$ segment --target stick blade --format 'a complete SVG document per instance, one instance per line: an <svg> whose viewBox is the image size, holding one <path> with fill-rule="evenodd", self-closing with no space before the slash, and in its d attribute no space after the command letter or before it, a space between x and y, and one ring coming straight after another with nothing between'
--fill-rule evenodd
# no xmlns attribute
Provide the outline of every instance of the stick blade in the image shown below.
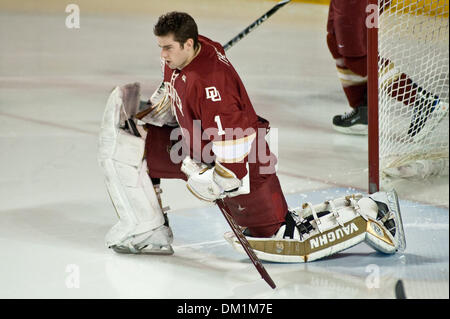
<svg viewBox="0 0 450 319"><path fill-rule="evenodd" d="M404 286L402 280L398 280L395 286L395 293L396 299L407 299L406 296Z"/></svg>
<svg viewBox="0 0 450 319"><path fill-rule="evenodd" d="M254 265L257 270L261 276L272 289L277 288L274 282L251 247L245 236L243 234L239 227L235 222L231 215L228 212L227 207L223 200L219 200L215 202L218 206L233 232L238 239L241 245Z"/></svg>

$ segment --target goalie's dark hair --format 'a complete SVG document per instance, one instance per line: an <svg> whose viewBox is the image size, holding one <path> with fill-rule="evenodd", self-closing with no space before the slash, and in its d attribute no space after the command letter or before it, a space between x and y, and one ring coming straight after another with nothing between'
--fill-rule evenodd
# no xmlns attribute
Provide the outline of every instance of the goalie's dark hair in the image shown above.
<svg viewBox="0 0 450 319"><path fill-rule="evenodd" d="M170 12L160 16L153 30L155 36L165 36L170 34L174 34L174 40L179 43L183 49L184 44L189 38L193 39L194 43L194 49L196 50L198 47L198 30L197 25L195 21L189 14L182 12Z"/></svg>

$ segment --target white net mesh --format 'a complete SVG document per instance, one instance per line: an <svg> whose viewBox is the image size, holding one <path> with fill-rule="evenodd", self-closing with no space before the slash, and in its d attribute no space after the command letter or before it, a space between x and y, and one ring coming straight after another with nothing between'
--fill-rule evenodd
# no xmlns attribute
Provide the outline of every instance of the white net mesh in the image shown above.
<svg viewBox="0 0 450 319"><path fill-rule="evenodd" d="M425 176L433 174L448 174L448 157L449 119L448 115L449 93L449 30L448 26L449 0L379 0L380 15L379 20L379 138L380 172L386 175L413 174ZM424 169L433 169L425 173Z"/></svg>

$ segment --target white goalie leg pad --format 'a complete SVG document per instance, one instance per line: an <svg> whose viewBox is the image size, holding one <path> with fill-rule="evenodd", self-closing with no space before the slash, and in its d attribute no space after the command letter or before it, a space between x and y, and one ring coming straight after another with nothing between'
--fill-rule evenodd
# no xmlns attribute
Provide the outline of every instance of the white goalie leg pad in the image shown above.
<svg viewBox="0 0 450 319"><path fill-rule="evenodd" d="M366 236L366 221L359 213L347 198L343 197L316 205L305 203L301 208L297 208L287 217L286 222L273 237L268 238L246 237L259 259L267 261L291 263L306 262L312 261L332 255L356 245L364 241ZM232 233L226 233L225 238L237 251L245 252L239 242Z"/></svg>
<svg viewBox="0 0 450 319"><path fill-rule="evenodd" d="M308 203L303 204L301 208L294 208L293 211L298 214L301 221L312 217L311 224L320 234L338 226L342 226L357 217L361 215L357 201L362 198L362 194L353 194L353 195L342 197L335 199L326 201L322 203L315 205ZM330 214L320 214L324 212L330 212Z"/></svg>
<svg viewBox="0 0 450 319"><path fill-rule="evenodd" d="M312 215L314 219L311 223L316 226L318 231L323 233L330 229L337 227L333 220L342 227L350 220L354 219L357 215L360 216L367 222L365 240L367 244L376 250L388 254L392 254L398 251L403 251L406 247L406 243L397 195L395 190L388 192L379 192L367 197L363 197L362 194L355 194L328 201L313 207L309 204L304 205L304 209L300 212L305 216ZM332 214L317 218L317 212L325 211L329 210ZM376 203L385 203L385 214L381 215L379 204Z"/></svg>
<svg viewBox="0 0 450 319"><path fill-rule="evenodd" d="M117 86L109 97L103 118L99 141L99 151L98 160L105 176L106 185L110 196L119 218L119 222L106 234L106 243L107 247L118 246L129 247L131 251L142 248L142 242L147 240L146 245L164 246L172 243L172 234L169 227L164 226L165 220L152 183L147 173L147 164L143 159L145 144L143 139L130 134L119 128L119 122L122 103L122 90Z"/></svg>
<svg viewBox="0 0 450 319"><path fill-rule="evenodd" d="M395 192L377 193L369 197L363 197L361 193L326 201L317 205L306 203L302 207L291 210L291 214L287 216L285 223L274 236L267 238L260 238L247 236L247 240L253 248L257 256L262 260L276 262L303 262L312 261L330 256L366 241L370 246L379 251L390 254L402 249L406 246L401 219L398 222L399 210L398 202ZM244 251L238 240L233 233L226 233L225 238L235 249L243 253ZM392 228L388 228L389 221L395 217L396 232L392 234ZM387 204L382 208L386 213L379 213L379 207L376 201Z"/></svg>
<svg viewBox="0 0 450 319"><path fill-rule="evenodd" d="M304 216L313 216L313 220L311 224L316 227L318 231L322 233L335 227L332 219L342 227L350 220L354 218L353 216L360 215L367 223L365 240L367 244L376 250L388 254L392 254L398 251L403 251L406 247L406 243L398 200L395 190L388 192L378 192L368 197L363 197L362 194L356 194L328 201L318 205L313 206L310 204L303 205L303 209L300 213ZM332 214L318 218L316 213L329 210ZM383 208L385 215L380 212L381 203L387 205Z"/></svg>

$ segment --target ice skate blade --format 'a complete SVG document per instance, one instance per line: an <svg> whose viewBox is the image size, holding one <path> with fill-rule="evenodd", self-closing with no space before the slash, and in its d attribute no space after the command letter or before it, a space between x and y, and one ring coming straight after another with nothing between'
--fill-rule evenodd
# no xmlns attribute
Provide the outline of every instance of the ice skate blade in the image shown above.
<svg viewBox="0 0 450 319"><path fill-rule="evenodd" d="M134 249L135 248L131 249L129 247L119 246L114 245L114 246L109 247L114 251L117 253L121 254L125 254L146 255L173 255L174 251L171 245L162 247L160 248L147 248L147 247L140 250Z"/></svg>
<svg viewBox="0 0 450 319"><path fill-rule="evenodd" d="M333 125L333 129L339 132L344 134L355 135L367 135L368 133L368 125L358 124L357 124L350 127L344 127Z"/></svg>

